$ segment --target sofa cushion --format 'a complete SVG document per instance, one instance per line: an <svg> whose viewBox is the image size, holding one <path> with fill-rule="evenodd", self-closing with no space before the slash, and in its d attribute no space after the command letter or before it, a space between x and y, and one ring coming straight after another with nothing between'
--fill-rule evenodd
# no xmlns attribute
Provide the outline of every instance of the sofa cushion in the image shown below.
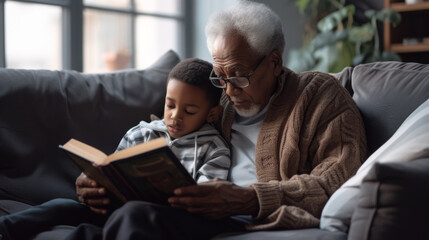
<svg viewBox="0 0 429 240"><path fill-rule="evenodd" d="M349 92L352 97L354 93L353 90L351 83L352 79L353 67L345 67L341 72L335 73L331 73L331 75L338 79L343 87L345 87L348 92Z"/></svg>
<svg viewBox="0 0 429 240"><path fill-rule="evenodd" d="M395 133L387 142L368 158L364 164L358 169L357 173L339 188L329 199L322 212L320 227L327 230L347 232L350 225L351 218L357 205L358 200L357 196L360 196L360 186L364 178L376 163L397 162L405 162L426 157L429 157L429 98L409 116Z"/></svg>
<svg viewBox="0 0 429 240"><path fill-rule="evenodd" d="M126 70L103 74L87 74L67 70L61 71L0 69L0 199L16 200L33 205L55 198L76 198L74 183L80 171L57 146L63 144L72 137L94 146L107 153L113 152L122 137L128 129L142 120L148 121L151 114L162 115L167 77L170 70L178 63L179 59L175 52L169 51L145 70Z"/></svg>
<svg viewBox="0 0 429 240"><path fill-rule="evenodd" d="M346 240L348 236L344 233L338 232L332 232L314 228L308 228L310 229L289 230L267 231L261 231L241 233L232 233L222 234L215 237L210 240L311 240Z"/></svg>
<svg viewBox="0 0 429 240"><path fill-rule="evenodd" d="M68 239L66 238L70 236L76 229L76 227L67 225L59 225L47 231L44 231L38 234L31 239L34 240L51 240Z"/></svg>
<svg viewBox="0 0 429 240"><path fill-rule="evenodd" d="M422 103L429 98L429 64L394 62L376 62L357 66L353 69L352 78L353 98L362 114L366 130L369 153L374 152L394 134L397 129L406 118L412 112Z"/></svg>
<svg viewBox="0 0 429 240"><path fill-rule="evenodd" d="M429 183L429 158L416 160L408 163L386 163L382 164L378 163L373 167L363 181L359 197L359 201L352 217L352 223L348 237L349 240L359 240L363 239L374 240L381 240L385 239L394 240L398 240L429 239L429 232L427 228L429 225L429 204L428 206L429 193L428 189Z"/></svg>
<svg viewBox="0 0 429 240"><path fill-rule="evenodd" d="M0 200L0 216L6 215L24 210L30 207L32 206L21 202L20 202L12 200Z"/></svg>

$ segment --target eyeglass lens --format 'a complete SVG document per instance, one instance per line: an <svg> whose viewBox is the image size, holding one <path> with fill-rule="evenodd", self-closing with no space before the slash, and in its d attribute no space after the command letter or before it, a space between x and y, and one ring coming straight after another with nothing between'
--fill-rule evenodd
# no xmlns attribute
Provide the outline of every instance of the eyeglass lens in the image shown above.
<svg viewBox="0 0 429 240"><path fill-rule="evenodd" d="M247 78L245 77L234 77L226 79L217 78L213 78L211 79L213 84L218 87L225 88L227 84L227 82L230 82L234 87L241 88L247 87L249 84L249 82Z"/></svg>

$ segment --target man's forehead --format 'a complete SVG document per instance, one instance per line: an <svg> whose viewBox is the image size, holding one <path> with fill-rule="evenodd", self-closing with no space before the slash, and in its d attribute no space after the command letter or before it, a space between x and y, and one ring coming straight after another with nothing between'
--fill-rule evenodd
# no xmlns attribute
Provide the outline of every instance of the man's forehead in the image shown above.
<svg viewBox="0 0 429 240"><path fill-rule="evenodd" d="M245 58L236 57L230 56L232 57L224 58L213 58L213 67L216 68L229 68L227 69L234 68L238 68L241 66L245 65Z"/></svg>
<svg viewBox="0 0 429 240"><path fill-rule="evenodd" d="M219 43L215 45L215 47L212 52L213 66L215 68L228 68L228 70L233 70L233 69L246 67L252 64L258 58L258 54L251 48L243 38L231 38L233 39L225 38L220 38L223 40L219 40Z"/></svg>
<svg viewBox="0 0 429 240"><path fill-rule="evenodd" d="M232 33L229 35L222 35L218 36L214 42L212 56L214 59L219 58L219 59L230 58L239 58L243 56L248 56L249 52L251 49L249 45L245 39L239 35Z"/></svg>
<svg viewBox="0 0 429 240"><path fill-rule="evenodd" d="M240 70L246 70L254 64L254 63L258 57L250 51L246 52L245 51L237 54L231 54L226 57L222 58L213 55L213 68L216 70L221 70L227 72L235 71Z"/></svg>

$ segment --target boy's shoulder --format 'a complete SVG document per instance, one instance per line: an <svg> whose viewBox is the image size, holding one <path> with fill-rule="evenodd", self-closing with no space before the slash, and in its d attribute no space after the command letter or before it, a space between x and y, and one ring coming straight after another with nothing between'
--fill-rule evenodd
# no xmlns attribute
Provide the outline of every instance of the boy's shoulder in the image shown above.
<svg viewBox="0 0 429 240"><path fill-rule="evenodd" d="M219 135L220 137L220 133L219 132L212 123L204 123L199 129L192 133L190 134L201 136L212 136Z"/></svg>
<svg viewBox="0 0 429 240"><path fill-rule="evenodd" d="M157 121L145 122L147 121L142 121L138 124L128 130L125 136L129 138L139 138L150 135L154 133L163 133L166 132L166 127L163 121L161 120L155 120ZM159 134L155 134L157 135L154 137L158 137Z"/></svg>
<svg viewBox="0 0 429 240"><path fill-rule="evenodd" d="M227 145L226 141L224 139L214 125L210 123L205 123L197 130L193 132L181 137L182 141L194 141L196 137L198 142L198 143L202 145L206 144L223 145Z"/></svg>

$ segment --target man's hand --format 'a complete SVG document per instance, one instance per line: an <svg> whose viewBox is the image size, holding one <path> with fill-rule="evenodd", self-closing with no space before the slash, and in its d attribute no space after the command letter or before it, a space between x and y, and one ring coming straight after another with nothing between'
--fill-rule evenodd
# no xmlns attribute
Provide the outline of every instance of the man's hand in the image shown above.
<svg viewBox="0 0 429 240"><path fill-rule="evenodd" d="M201 215L211 219L218 219L234 215L256 215L259 210L258 200L254 189L250 187L240 187L230 182L222 180L214 180L196 185L179 188L174 191L175 196L169 198L169 202L172 207L183 208L189 212Z"/></svg>
<svg viewBox="0 0 429 240"><path fill-rule="evenodd" d="M110 203L110 199L107 197L107 193L105 188L99 186L99 184L94 180L88 177L84 173L80 173L82 174L77 178L75 183L76 187L76 191L79 201L89 206L92 211L99 214L107 214L109 207Z"/></svg>

